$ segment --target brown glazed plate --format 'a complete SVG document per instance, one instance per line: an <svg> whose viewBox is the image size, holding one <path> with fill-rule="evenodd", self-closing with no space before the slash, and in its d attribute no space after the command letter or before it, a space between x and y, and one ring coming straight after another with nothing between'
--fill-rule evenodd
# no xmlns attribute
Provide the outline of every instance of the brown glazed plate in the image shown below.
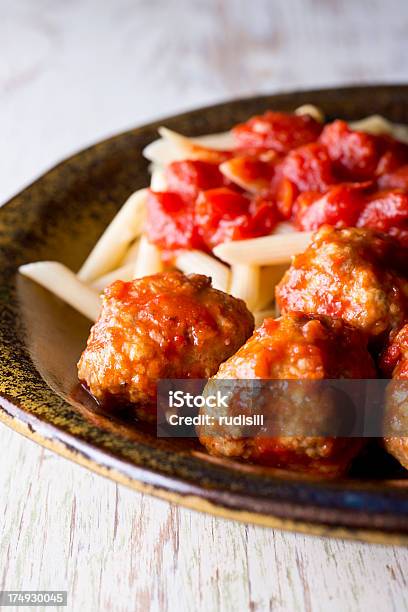
<svg viewBox="0 0 408 612"><path fill-rule="evenodd" d="M188 507L226 517L284 529L388 543L408 544L408 480L404 471L376 445L369 446L346 480L320 481L274 469L263 469L209 457L195 441L156 439L155 432L95 411L76 383L76 363L87 338L89 322L43 289L17 274L18 265L37 260L58 260L74 270L78 269L100 234L130 193L148 184L147 163L142 156L142 148L156 138L158 125L163 124L188 136L223 131L232 125L266 109L291 110L302 104L311 103L321 106L329 117L356 119L378 112L392 120L408 123L408 86L372 86L291 93L237 100L189 112L118 135L77 154L52 169L0 209L0 420L38 443L99 473L136 489Z"/></svg>

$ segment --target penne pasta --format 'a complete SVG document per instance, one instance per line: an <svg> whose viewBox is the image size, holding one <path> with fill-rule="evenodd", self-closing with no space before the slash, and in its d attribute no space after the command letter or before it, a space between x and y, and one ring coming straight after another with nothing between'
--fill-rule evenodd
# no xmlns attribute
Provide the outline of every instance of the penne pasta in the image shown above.
<svg viewBox="0 0 408 612"><path fill-rule="evenodd" d="M283 234L272 234L268 236L246 240L226 242L215 247L213 251L216 256L223 261L232 265L243 264L251 266L258 265L258 266L290 263L292 256L303 252L306 248L313 234L310 232L294 232Z"/></svg>
<svg viewBox="0 0 408 612"><path fill-rule="evenodd" d="M89 287L79 280L74 273L61 263L52 261L44 261L22 265L19 269L19 272L42 286L71 306L79 312L94 322L98 318L101 306L101 302L98 292Z"/></svg>
<svg viewBox="0 0 408 612"><path fill-rule="evenodd" d="M222 174L229 180L250 193L257 193L266 190L270 187L271 178L265 173L259 173L258 176L252 176L245 172L245 167L247 163L246 158L237 156L220 164L219 168Z"/></svg>
<svg viewBox="0 0 408 612"><path fill-rule="evenodd" d="M133 263L134 265L135 260L136 260L139 249L140 243L140 239L136 239L129 247L122 260L122 265L129 263Z"/></svg>
<svg viewBox="0 0 408 612"><path fill-rule="evenodd" d="M114 281L119 280L127 282L132 280L134 271L134 262L130 262L100 277L91 283L91 288L98 292L103 291L106 287L114 282Z"/></svg>
<svg viewBox="0 0 408 612"><path fill-rule="evenodd" d="M157 192L161 192L166 191L167 185L166 179L165 172L163 168L159 166L154 166L152 170L150 187L153 191Z"/></svg>
<svg viewBox="0 0 408 612"><path fill-rule="evenodd" d="M284 234L293 233L298 231L292 223L288 221L282 221L284 222L279 222L275 227L273 231L273 235L280 234Z"/></svg>
<svg viewBox="0 0 408 612"><path fill-rule="evenodd" d="M225 132L217 133L200 136L193 139L195 143L205 147L217 150L226 151L233 150L236 145L234 137L232 131L227 131Z"/></svg>
<svg viewBox="0 0 408 612"><path fill-rule="evenodd" d="M161 137L166 141L170 142L171 144L182 157L179 159L202 160L217 163L219 163L225 160L225 154L222 150L207 147L193 139L187 137L167 128L163 126L158 130Z"/></svg>
<svg viewBox="0 0 408 612"><path fill-rule="evenodd" d="M244 300L249 310L253 311L255 309L259 299L260 283L260 270L259 266L236 264L231 267L231 284L229 293L235 297Z"/></svg>
<svg viewBox="0 0 408 612"><path fill-rule="evenodd" d="M360 120L349 123L350 127L355 130L366 132L375 135L383 135L381 134L391 135L398 140L402 142L408 143L408 127L405 125L391 122L380 115L371 115Z"/></svg>
<svg viewBox="0 0 408 612"><path fill-rule="evenodd" d="M322 110L318 107L312 104L304 104L296 109L294 112L297 115L308 115L318 122L322 124L325 120L325 116Z"/></svg>
<svg viewBox="0 0 408 612"><path fill-rule="evenodd" d="M84 263L78 273L78 278L85 282L90 282L112 270L119 265L130 243L138 236L142 233L145 219L147 189L141 189L132 194L124 204L100 238Z"/></svg>
<svg viewBox="0 0 408 612"><path fill-rule="evenodd" d="M166 138L160 138L146 146L143 152L144 157L155 164L161 165L165 165L172 162L185 159L185 145L181 147L176 143ZM210 149L227 151L232 150L235 146L234 140L232 132L223 132L197 137L192 139L184 137L181 138L188 140L191 143Z"/></svg>
<svg viewBox="0 0 408 612"><path fill-rule="evenodd" d="M163 270L163 263L162 263L160 250L154 244L150 243L145 235L143 235L140 240L139 250L133 271L133 278L140 278L158 273Z"/></svg>
<svg viewBox="0 0 408 612"><path fill-rule="evenodd" d="M217 289L228 292L230 281L230 272L229 268L210 255L203 252L194 250L188 251L186 250L179 253L175 260L176 267L186 274L196 273L205 275L211 277L212 281L212 286Z"/></svg>

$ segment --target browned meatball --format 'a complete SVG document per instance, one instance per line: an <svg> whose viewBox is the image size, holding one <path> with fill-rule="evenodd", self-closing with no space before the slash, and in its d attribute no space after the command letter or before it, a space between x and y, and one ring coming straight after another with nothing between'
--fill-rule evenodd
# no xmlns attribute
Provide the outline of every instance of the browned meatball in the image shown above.
<svg viewBox="0 0 408 612"><path fill-rule="evenodd" d="M271 394L266 404L263 394L269 394L268 385L263 386L259 397L261 409L266 419L273 423L272 428L268 427L268 423L249 437L242 437L242 431L218 426L220 414L234 415L258 410L258 405L247 401L245 383L235 391L232 387L227 409L216 408L213 412L207 407L202 412L216 417L216 425L204 426L199 430L200 440L212 454L245 459L262 464L332 476L344 473L352 458L361 447L361 440L320 436L315 433L319 428L332 427L336 418L340 416L338 403L328 385L319 385L318 381L327 378L372 378L376 375L374 365L366 347L367 341L362 333L348 326L340 320L292 313L275 320L268 318L239 351L221 366L217 374L207 385L207 393L213 392L217 386L222 388L223 380L243 379L249 383L250 379L276 379L271 384ZM277 423L281 431L305 432L305 435L269 435Z"/></svg>
<svg viewBox="0 0 408 612"><path fill-rule="evenodd" d="M382 370L387 374L392 375L393 380L389 384L386 393L385 424L385 433L384 444L389 453L395 457L407 470L408 468L408 323L395 336L385 351L381 361Z"/></svg>
<svg viewBox="0 0 408 612"><path fill-rule="evenodd" d="M78 375L99 402L111 401L135 404L138 415L155 417L156 381L163 378L207 378L216 372L220 364L234 353L252 333L254 325L253 315L247 310L244 302L211 287L211 279L201 275L185 275L175 270L127 282L116 281L105 290L101 315L91 330L87 345L78 363Z"/></svg>
<svg viewBox="0 0 408 612"><path fill-rule="evenodd" d="M408 280L395 271L394 267L408 268L408 259L405 252L398 248L392 239L367 229L346 228L340 230L325 225L315 235L311 243L304 253L295 257L291 266L276 289L277 302L282 312L295 311L314 314L320 314L344 319L349 324L373 336L378 335L400 326L408 314Z"/></svg>

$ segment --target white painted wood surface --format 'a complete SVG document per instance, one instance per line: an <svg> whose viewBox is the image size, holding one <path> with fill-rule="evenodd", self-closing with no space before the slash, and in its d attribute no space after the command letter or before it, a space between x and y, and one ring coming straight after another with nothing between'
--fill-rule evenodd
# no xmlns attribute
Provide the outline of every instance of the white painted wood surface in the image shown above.
<svg viewBox="0 0 408 612"><path fill-rule="evenodd" d="M408 81L408 4L403 0L251 0L75 0L68 2L61 0L0 0L0 202L6 199L55 162L87 144L148 119L233 96L316 85L371 81ZM1 469L0 474L0 589L66 589L69 593L69 610L85 612L151 610L175 611L308 610L408 610L408 550L309 537L229 522L181 509L122 488L58 457L0 426Z"/></svg>

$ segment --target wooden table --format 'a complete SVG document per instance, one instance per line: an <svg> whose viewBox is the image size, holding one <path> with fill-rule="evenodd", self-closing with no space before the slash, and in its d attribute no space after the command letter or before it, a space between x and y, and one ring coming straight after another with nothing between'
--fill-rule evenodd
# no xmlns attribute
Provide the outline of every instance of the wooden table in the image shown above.
<svg viewBox="0 0 408 612"><path fill-rule="evenodd" d="M2 202L55 162L74 151L105 136L161 115L230 97L300 87L367 81L406 81L408 77L408 4L402 1L290 0L113 0L104 3L91 0L73 2L21 0L17 3L3 3L0 25L0 196ZM1 469L0 492L1 537L0 542L0 589L66 589L69 593L69 610L87 612L103 610L237 611L246 610L408 610L408 550L303 536L225 521L185 510L120 487L58 457L0 426Z"/></svg>

